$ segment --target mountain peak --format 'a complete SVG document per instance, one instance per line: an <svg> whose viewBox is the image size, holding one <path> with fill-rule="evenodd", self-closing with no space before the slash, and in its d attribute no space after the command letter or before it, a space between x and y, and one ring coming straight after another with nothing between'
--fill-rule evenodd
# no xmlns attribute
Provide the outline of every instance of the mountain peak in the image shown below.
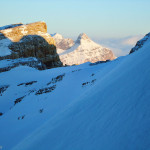
<svg viewBox="0 0 150 150"><path fill-rule="evenodd" d="M82 41L80 40L85 40L90 41L90 39L85 33L81 33L78 37L76 41L76 43L80 43Z"/></svg>
<svg viewBox="0 0 150 150"><path fill-rule="evenodd" d="M98 61L101 61L112 60L116 58L111 50L107 48L103 47L100 45L91 40L85 33L81 33L78 37L75 43L71 48L64 52L60 53L59 54L61 62L65 65L69 65L80 64L87 62L91 62L94 63Z"/></svg>
<svg viewBox="0 0 150 150"><path fill-rule="evenodd" d="M85 33L81 33L79 36L79 37L84 38L89 38Z"/></svg>

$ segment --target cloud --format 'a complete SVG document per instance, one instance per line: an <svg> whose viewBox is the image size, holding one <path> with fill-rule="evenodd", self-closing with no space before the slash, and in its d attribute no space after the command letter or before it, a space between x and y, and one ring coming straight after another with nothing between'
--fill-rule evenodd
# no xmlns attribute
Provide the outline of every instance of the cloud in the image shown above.
<svg viewBox="0 0 150 150"><path fill-rule="evenodd" d="M95 38L92 39L99 44L112 50L114 54L118 57L120 56L124 56L128 54L129 54L130 50L135 46L136 42L142 38L144 36L140 35L135 35L137 36L132 36L121 38L104 38L106 39L100 38L99 39L97 38L93 39Z"/></svg>
<svg viewBox="0 0 150 150"><path fill-rule="evenodd" d="M122 44L127 45L135 46L133 45L135 45L137 41L143 37L142 35L136 35L138 36L133 36L126 39L122 41Z"/></svg>

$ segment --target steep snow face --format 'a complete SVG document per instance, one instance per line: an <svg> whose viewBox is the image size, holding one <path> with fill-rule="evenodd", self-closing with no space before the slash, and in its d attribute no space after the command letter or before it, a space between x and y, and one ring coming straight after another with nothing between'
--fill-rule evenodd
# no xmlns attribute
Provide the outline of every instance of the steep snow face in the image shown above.
<svg viewBox="0 0 150 150"><path fill-rule="evenodd" d="M91 40L85 33L83 33L79 35L76 41L74 46L73 46L65 52L59 53L60 57L61 60L64 65L68 65L81 64L87 62L93 62L101 61L112 60L116 58L112 52L112 51L107 48L105 48L100 45L99 45Z"/></svg>
<svg viewBox="0 0 150 150"><path fill-rule="evenodd" d="M150 33L146 34L148 35L144 35L146 36L140 40L136 43L135 47L131 49L130 53L132 53L138 50L142 47L144 46L142 45L146 45L145 44L149 39L150 41Z"/></svg>
<svg viewBox="0 0 150 150"><path fill-rule="evenodd" d="M88 64L84 65L84 69L79 72L74 72L71 76L67 75L62 85L67 91L67 96L61 91L64 94L56 99L50 98L41 103L42 97L36 103L40 103L48 108L61 98L61 104L72 94L73 97L68 98L73 102L65 108L58 114L52 117L50 112L46 114L49 116L49 121L42 125L38 121L39 128L34 132L28 136L12 150L32 150L34 149L39 150L43 149L62 150L62 149L69 150L95 150L99 149L106 150L150 150L149 140L150 141L150 100L150 66L149 68L150 61L149 56L150 58L150 40L148 40L139 51L127 56L105 64L89 65ZM11 110L11 113L7 113L0 121L1 126L0 130L1 136L1 143L6 145L10 142L6 142L12 133L8 132L14 130L2 126L8 124L13 128L12 124L19 111L19 107L23 107L27 101L27 99ZM16 121L17 126L21 125L21 121L23 125L30 123L28 119L34 117L34 121L37 115L32 112L26 116L23 120ZM33 107L33 99L35 104L36 102L35 98L30 98L30 107ZM78 88L79 83L84 81L83 88ZM94 85L91 85L92 82L86 82L85 81L90 81L90 78L95 81ZM89 86L90 86L87 90L79 92L78 90L84 89ZM21 137L25 130L19 130ZM62 70L67 72L67 69L73 67L67 67ZM73 94L76 90L80 93ZM76 70L80 66L75 66ZM24 109L21 114L25 114ZM69 84L72 79L71 87ZM36 105L34 105L34 109L36 110ZM13 134L17 133L17 129ZM74 101L71 100L74 96ZM56 104L60 106L60 103Z"/></svg>
<svg viewBox="0 0 150 150"><path fill-rule="evenodd" d="M66 39L61 35L57 33L53 34L50 35L55 39L56 43L57 52L60 53L64 51L62 50L67 50L68 49L72 46L74 45L74 41L72 39L66 38Z"/></svg>

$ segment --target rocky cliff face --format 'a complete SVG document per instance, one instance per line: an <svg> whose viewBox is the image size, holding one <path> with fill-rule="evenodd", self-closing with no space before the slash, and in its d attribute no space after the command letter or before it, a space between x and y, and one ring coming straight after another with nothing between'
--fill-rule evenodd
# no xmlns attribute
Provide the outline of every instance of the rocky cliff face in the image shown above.
<svg viewBox="0 0 150 150"><path fill-rule="evenodd" d="M145 37L140 40L136 43L135 47L132 48L130 52L130 54L134 52L139 50L139 49L143 47L143 46L146 42L149 38L150 40L150 33L149 33L145 35Z"/></svg>
<svg viewBox="0 0 150 150"><path fill-rule="evenodd" d="M93 62L101 61L112 60L116 58L115 56L110 49L102 47L102 46L94 42L84 33L80 34L75 43L71 48L66 51L59 53L61 61L63 64L64 65L68 65L81 64L86 62L90 62L95 63Z"/></svg>
<svg viewBox="0 0 150 150"><path fill-rule="evenodd" d="M1 36L0 34L0 39L7 38L8 38L13 42L19 42L24 36L31 35L42 35L47 33L47 27L45 22L38 22L34 23L23 25L13 26L11 27L10 25L10 27L3 30L0 30Z"/></svg>
<svg viewBox="0 0 150 150"><path fill-rule="evenodd" d="M55 39L56 43L56 48L59 49L66 50L73 46L74 45L74 41L72 39L68 38L64 39L66 38L63 38L63 36L57 33L53 34L52 33L52 37Z"/></svg>
<svg viewBox="0 0 150 150"><path fill-rule="evenodd" d="M19 24L14 26L4 27L0 31L0 60L9 59L27 58L31 57L36 58L37 62L38 65L40 60L41 64L42 64L40 68L48 68L57 67L62 65L56 52L56 48L55 41L47 32L47 27L45 22L35 22L37 23L33 23L24 25ZM33 67L35 67L35 59L34 59L33 63ZM28 66L32 66L30 61L30 65ZM39 68L39 67L40 66L36 67Z"/></svg>

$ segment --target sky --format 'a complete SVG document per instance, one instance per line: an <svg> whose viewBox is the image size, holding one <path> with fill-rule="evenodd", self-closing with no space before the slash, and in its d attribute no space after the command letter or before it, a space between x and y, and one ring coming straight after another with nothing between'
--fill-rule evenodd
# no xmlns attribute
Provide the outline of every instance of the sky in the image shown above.
<svg viewBox="0 0 150 150"><path fill-rule="evenodd" d="M0 10L0 27L8 24L19 23L28 23L40 21L45 21L47 24L49 34L50 33L56 33L56 32L61 34L65 37L75 37L81 33L85 33L94 38L120 38L128 36L140 35L144 35L150 32L149 28L150 26L150 13L149 8L150 4L150 0L125 0L127 1L119 0L0 0L1 7Z"/></svg>

